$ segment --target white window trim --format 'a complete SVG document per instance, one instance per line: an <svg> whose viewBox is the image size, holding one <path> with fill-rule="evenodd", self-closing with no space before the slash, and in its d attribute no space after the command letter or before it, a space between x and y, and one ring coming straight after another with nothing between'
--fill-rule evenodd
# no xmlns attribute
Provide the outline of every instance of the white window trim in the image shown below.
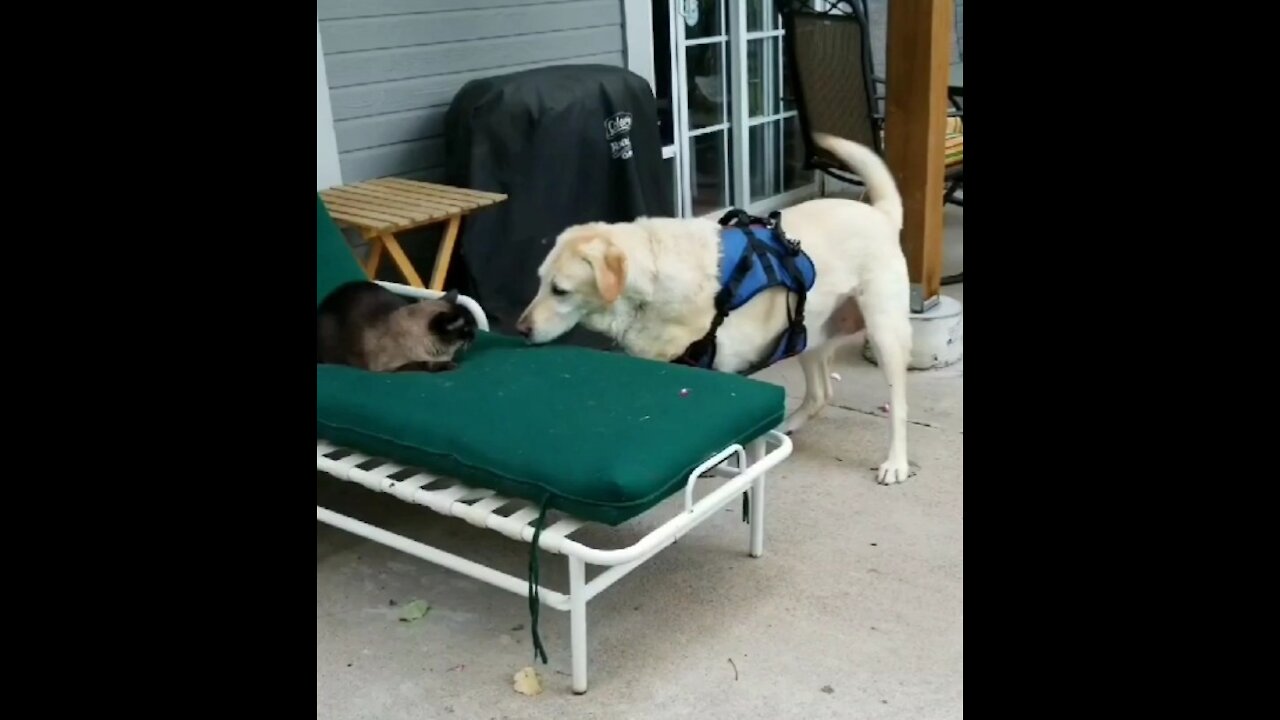
<svg viewBox="0 0 1280 720"><path fill-rule="evenodd" d="M623 0L623 19L625 31L626 53L626 65L629 70L644 78L650 84L651 90L656 89L656 81L654 53L652 8L650 0Z"/></svg>
<svg viewBox="0 0 1280 720"><path fill-rule="evenodd" d="M319 27L317 22L317 191L342 184L341 173L326 70Z"/></svg>

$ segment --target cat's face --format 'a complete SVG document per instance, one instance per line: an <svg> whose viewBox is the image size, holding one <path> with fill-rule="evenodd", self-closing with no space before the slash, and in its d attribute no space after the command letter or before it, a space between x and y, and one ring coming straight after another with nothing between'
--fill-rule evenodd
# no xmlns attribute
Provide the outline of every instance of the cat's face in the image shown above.
<svg viewBox="0 0 1280 720"><path fill-rule="evenodd" d="M432 335L440 341L449 344L467 344L474 340L477 329L476 319L465 307L451 302L447 308L434 314L428 322L428 327Z"/></svg>

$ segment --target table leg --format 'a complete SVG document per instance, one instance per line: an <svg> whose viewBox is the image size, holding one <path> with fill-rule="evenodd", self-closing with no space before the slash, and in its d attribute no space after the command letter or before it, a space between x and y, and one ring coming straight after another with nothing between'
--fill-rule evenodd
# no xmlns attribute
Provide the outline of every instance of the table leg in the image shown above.
<svg viewBox="0 0 1280 720"><path fill-rule="evenodd" d="M370 280L376 279L376 272L380 262L383 250L383 243L380 238L375 237L367 239L368 251L364 268Z"/></svg>
<svg viewBox="0 0 1280 720"><path fill-rule="evenodd" d="M384 246L410 286L421 289L425 289L421 279L405 254L395 237L389 233L382 233L380 237Z"/></svg>
<svg viewBox="0 0 1280 720"><path fill-rule="evenodd" d="M436 290L442 290L448 271L462 217L457 215L449 220L437 252L431 278L430 288Z"/></svg>

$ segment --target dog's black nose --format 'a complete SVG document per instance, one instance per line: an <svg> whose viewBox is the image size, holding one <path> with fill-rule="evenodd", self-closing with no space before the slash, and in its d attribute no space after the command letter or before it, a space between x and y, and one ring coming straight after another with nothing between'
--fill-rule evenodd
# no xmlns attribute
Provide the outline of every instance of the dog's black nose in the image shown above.
<svg viewBox="0 0 1280 720"><path fill-rule="evenodd" d="M516 332L527 339L531 336L532 329L529 323L522 319L518 321L515 327Z"/></svg>

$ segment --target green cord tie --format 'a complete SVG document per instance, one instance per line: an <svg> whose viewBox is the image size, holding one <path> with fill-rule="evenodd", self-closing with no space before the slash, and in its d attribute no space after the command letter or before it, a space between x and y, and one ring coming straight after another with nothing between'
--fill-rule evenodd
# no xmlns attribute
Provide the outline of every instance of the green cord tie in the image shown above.
<svg viewBox="0 0 1280 720"><path fill-rule="evenodd" d="M532 642L535 660L540 659L544 665L548 663L547 655L538 631L538 621L540 608L539 591L539 562L538 558L539 544L539 539L544 526L551 496L547 494L542 501L539 514L535 524L529 563L529 573L528 596Z"/></svg>

